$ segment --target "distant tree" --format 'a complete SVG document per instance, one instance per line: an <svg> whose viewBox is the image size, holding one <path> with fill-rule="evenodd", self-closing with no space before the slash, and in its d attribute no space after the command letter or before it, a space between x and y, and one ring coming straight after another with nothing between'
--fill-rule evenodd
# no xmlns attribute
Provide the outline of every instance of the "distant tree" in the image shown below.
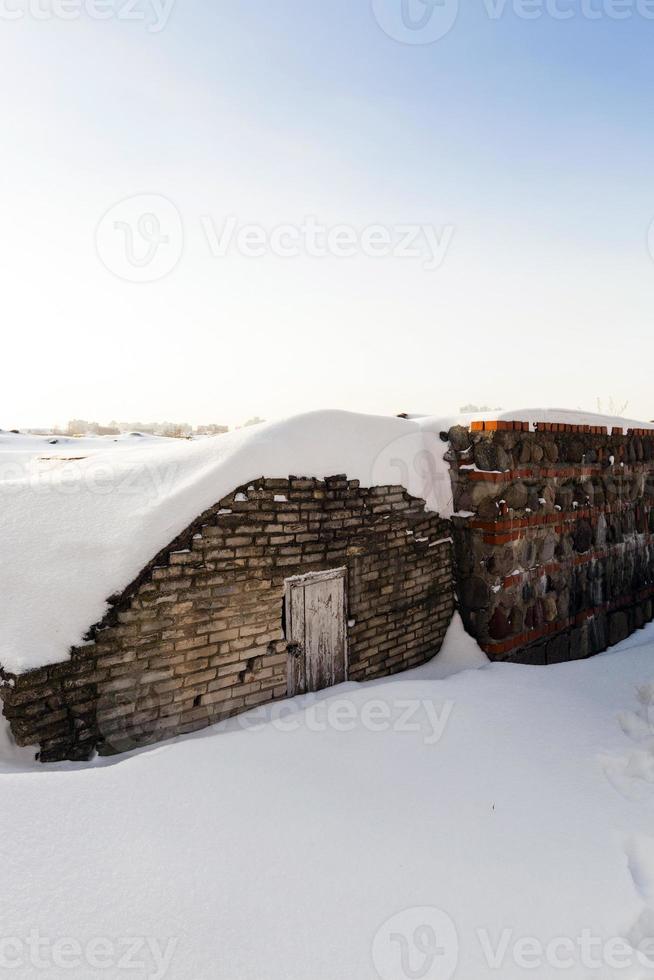
<svg viewBox="0 0 654 980"><path fill-rule="evenodd" d="M159 434L169 438L188 438L192 433L192 427L186 423L173 423L163 422L160 428Z"/></svg>
<svg viewBox="0 0 654 980"><path fill-rule="evenodd" d="M609 398L605 407L601 398L597 397L597 411L599 414L603 414L611 416L623 417L625 414L629 404L628 400L624 402L616 402L613 397Z"/></svg>
<svg viewBox="0 0 654 980"><path fill-rule="evenodd" d="M227 433L230 427L216 424L209 424L207 425L197 426L194 434L208 436L213 436Z"/></svg>
<svg viewBox="0 0 654 980"><path fill-rule="evenodd" d="M476 413L488 411L498 412L503 410L501 407L497 407L493 408L487 405L478 405L470 403L459 408L459 413Z"/></svg>

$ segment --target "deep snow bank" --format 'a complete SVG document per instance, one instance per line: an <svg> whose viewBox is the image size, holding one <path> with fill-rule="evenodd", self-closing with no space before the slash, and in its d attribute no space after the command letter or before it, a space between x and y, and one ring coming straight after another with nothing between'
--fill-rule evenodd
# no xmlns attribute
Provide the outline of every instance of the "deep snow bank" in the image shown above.
<svg viewBox="0 0 654 980"><path fill-rule="evenodd" d="M177 980L404 980L426 968L429 939L419 925L452 923L437 939L447 953L426 976L483 980L554 980L558 977L645 980L653 970L638 965L633 946L654 937L654 746L649 688L654 677L654 625L634 639L595 659L542 669L499 664L434 681L434 663L389 680L341 687L267 707L204 733L90 767L68 764L0 775L3 946L17 977L119 978L130 937L141 937L133 976ZM55 940L72 939L76 952L57 970ZM582 937L591 939L594 969L583 963ZM35 932L41 939L38 970L28 941ZM619 940L623 943L619 970L610 966ZM101 960L93 940L105 937ZM557 955L572 964L564 969L554 961Z"/></svg>

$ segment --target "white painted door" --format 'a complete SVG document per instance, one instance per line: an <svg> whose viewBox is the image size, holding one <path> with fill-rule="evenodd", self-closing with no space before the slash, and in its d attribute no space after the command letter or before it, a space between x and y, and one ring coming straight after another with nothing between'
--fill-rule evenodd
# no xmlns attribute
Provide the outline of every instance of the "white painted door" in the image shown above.
<svg viewBox="0 0 654 980"><path fill-rule="evenodd" d="M286 631L289 642L288 687L289 697L299 693L317 691L345 681L346 677L346 613L345 569L317 573L286 580Z"/></svg>

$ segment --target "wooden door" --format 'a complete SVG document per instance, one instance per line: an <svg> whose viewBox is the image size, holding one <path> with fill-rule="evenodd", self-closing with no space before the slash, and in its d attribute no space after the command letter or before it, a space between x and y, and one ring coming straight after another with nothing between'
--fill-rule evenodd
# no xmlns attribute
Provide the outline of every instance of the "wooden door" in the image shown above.
<svg viewBox="0 0 654 980"><path fill-rule="evenodd" d="M345 681L347 673L346 660L346 609L345 568L333 571L316 573L286 580L286 634L289 641L288 680L288 692L289 696L323 689Z"/></svg>

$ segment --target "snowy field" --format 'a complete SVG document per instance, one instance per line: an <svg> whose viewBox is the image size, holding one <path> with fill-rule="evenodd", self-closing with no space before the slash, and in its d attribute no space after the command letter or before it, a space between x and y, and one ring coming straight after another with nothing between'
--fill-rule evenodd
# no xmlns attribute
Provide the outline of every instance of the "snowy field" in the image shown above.
<svg viewBox="0 0 654 980"><path fill-rule="evenodd" d="M654 936L654 628L650 627L598 659L546 668L488 665L455 620L444 655L410 674L363 685L350 684L255 713L201 734L99 764L32 768L28 752L4 745L2 769L2 925L0 975L9 977L138 978L165 976L182 980L463 980L561 977L641 980L654 974L645 943Z"/></svg>

